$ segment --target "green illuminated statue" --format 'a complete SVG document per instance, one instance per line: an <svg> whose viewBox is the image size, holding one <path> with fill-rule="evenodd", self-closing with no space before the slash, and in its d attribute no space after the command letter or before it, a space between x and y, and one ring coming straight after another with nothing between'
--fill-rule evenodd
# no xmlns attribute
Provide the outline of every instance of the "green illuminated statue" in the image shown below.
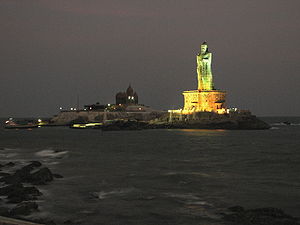
<svg viewBox="0 0 300 225"><path fill-rule="evenodd" d="M200 52L197 56L197 64L198 84L198 90L205 91L209 91L214 89L212 74L211 66L212 58L212 52L211 54L208 50L208 47L206 42L205 42L201 45L200 49L201 48Z"/></svg>

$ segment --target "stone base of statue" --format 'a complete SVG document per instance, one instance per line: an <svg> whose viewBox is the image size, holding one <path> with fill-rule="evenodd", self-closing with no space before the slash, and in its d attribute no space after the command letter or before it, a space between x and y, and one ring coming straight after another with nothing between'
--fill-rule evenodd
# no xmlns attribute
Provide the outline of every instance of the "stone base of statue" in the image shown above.
<svg viewBox="0 0 300 225"><path fill-rule="evenodd" d="M224 111L226 108L225 103L226 97L226 93L225 91L215 90L206 91L196 90L192 90L188 91L184 91L183 93L184 97L184 107L182 111L183 114L191 114L195 112L212 112L225 113L221 111Z"/></svg>

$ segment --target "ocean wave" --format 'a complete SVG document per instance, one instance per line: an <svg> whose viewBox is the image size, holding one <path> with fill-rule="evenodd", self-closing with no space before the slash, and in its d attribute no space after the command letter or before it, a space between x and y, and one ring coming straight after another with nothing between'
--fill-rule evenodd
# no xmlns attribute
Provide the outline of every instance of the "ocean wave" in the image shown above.
<svg viewBox="0 0 300 225"><path fill-rule="evenodd" d="M200 172L168 172L161 175L166 176L186 175L198 176L205 177L211 177L211 175L206 173Z"/></svg>
<svg viewBox="0 0 300 225"><path fill-rule="evenodd" d="M68 152L69 151L61 151L49 149L45 149L35 153L36 156L43 157L57 158L61 158L65 156Z"/></svg>
<svg viewBox="0 0 300 225"><path fill-rule="evenodd" d="M110 191L103 191L95 192L91 193L92 196L101 200L108 198L119 196L123 196L129 193L134 191L134 188L127 188L123 189L118 189Z"/></svg>
<svg viewBox="0 0 300 225"><path fill-rule="evenodd" d="M18 155L18 153L0 153L0 158L7 158L5 159L9 158L12 158Z"/></svg>
<svg viewBox="0 0 300 225"><path fill-rule="evenodd" d="M0 148L0 150L5 151L10 151L19 150L16 148L11 148L3 147L5 148Z"/></svg>
<svg viewBox="0 0 300 225"><path fill-rule="evenodd" d="M189 201L193 200L198 202L200 199L201 198L195 195L196 194L188 193L183 194L177 193L165 193L164 195L167 197L176 198L181 200L185 200Z"/></svg>
<svg viewBox="0 0 300 225"><path fill-rule="evenodd" d="M271 126L299 126L300 124L300 123L296 123L282 122L278 122L276 123L272 123Z"/></svg>

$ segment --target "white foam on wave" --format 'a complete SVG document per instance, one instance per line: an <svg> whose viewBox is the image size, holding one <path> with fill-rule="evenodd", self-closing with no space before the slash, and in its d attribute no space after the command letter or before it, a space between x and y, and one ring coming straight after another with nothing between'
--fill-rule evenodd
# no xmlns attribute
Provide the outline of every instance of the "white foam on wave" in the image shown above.
<svg viewBox="0 0 300 225"><path fill-rule="evenodd" d="M105 191L93 192L92 195L93 196L101 200L108 198L114 197L117 196L123 196L135 190L132 188L126 188L124 189L118 189L110 191Z"/></svg>
<svg viewBox="0 0 300 225"><path fill-rule="evenodd" d="M278 130L280 128L276 127L273 127L273 126L269 129L274 130Z"/></svg>
<svg viewBox="0 0 300 225"><path fill-rule="evenodd" d="M211 177L211 175L206 173L200 172L166 172L168 173L164 173L163 176L167 176L182 175L187 175L198 176L207 177Z"/></svg>
<svg viewBox="0 0 300 225"><path fill-rule="evenodd" d="M7 148L5 147L0 150L8 151L19 150L16 148Z"/></svg>
<svg viewBox="0 0 300 225"><path fill-rule="evenodd" d="M288 124L283 122L276 122L278 123L273 123L270 125L275 126L299 126L300 124L300 123L292 123Z"/></svg>
<svg viewBox="0 0 300 225"><path fill-rule="evenodd" d="M190 193L181 194L179 193L165 193L165 196L173 198L176 198L181 200L192 201L190 200L199 201L200 199L200 198L194 194Z"/></svg>
<svg viewBox="0 0 300 225"><path fill-rule="evenodd" d="M0 158L7 158L5 159L9 158L12 158L18 155L18 153L0 153Z"/></svg>
<svg viewBox="0 0 300 225"><path fill-rule="evenodd" d="M40 157L44 157L57 158L61 158L65 156L68 152L69 151L60 151L49 149L46 149L42 150L38 152L37 152L34 154Z"/></svg>

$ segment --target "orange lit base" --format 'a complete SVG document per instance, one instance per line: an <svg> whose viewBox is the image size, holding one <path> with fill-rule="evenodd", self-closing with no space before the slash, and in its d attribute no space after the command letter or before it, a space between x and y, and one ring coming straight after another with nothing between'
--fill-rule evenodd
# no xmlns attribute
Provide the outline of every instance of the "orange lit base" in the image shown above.
<svg viewBox="0 0 300 225"><path fill-rule="evenodd" d="M225 113L226 111L225 98L226 100L226 93L225 91L215 90L206 91L196 90L193 90L189 91L185 91L183 92L184 98L184 104L183 113L186 114L191 114L195 112L215 112L221 114Z"/></svg>
<svg viewBox="0 0 300 225"><path fill-rule="evenodd" d="M199 112L213 112L219 114L224 114L228 113L228 109L224 108L220 109L215 110L217 111L203 111L187 110L182 109L174 110L168 110L169 113L180 114L185 115L189 115Z"/></svg>

